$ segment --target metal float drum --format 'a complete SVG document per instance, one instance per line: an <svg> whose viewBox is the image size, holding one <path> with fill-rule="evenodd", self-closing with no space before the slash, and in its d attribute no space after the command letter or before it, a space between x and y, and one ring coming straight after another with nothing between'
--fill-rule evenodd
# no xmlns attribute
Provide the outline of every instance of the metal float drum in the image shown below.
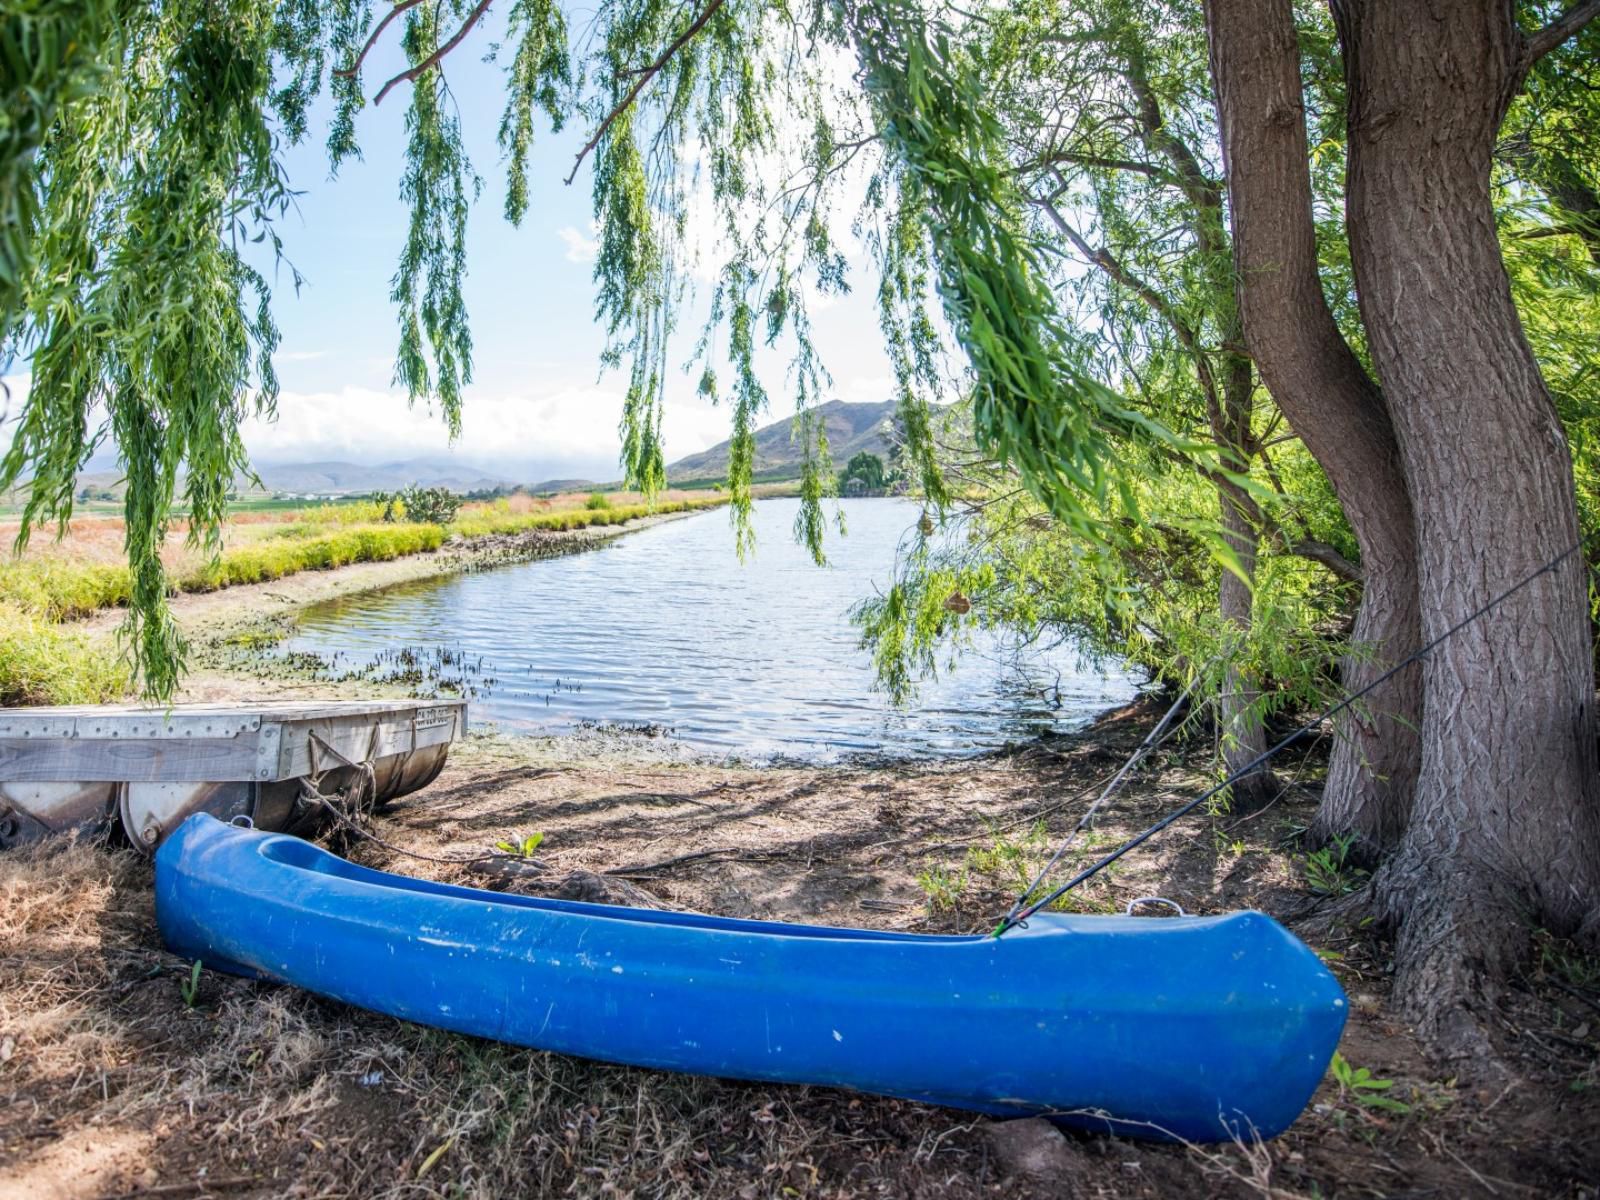
<svg viewBox="0 0 1600 1200"><path fill-rule="evenodd" d="M298 801L303 781L318 780L324 793L357 782L361 764L370 765L378 804L424 787L442 771L451 743L467 729L465 701L353 701L179 706L163 709L134 706L83 706L10 710L0 714L0 848L35 841L54 833L99 829L118 822L136 847L152 851L187 815L204 810L224 820L248 815L259 828L286 830L305 818Z"/></svg>

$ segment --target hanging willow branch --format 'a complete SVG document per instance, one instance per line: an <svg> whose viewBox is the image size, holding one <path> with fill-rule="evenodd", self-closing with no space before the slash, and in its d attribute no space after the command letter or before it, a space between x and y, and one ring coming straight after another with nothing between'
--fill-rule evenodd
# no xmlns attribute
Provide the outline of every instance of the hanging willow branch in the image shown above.
<svg viewBox="0 0 1600 1200"><path fill-rule="evenodd" d="M642 90L722 6L724 0L710 0L706 7L684 32L670 44L654 62L643 68L627 73L639 76L633 86L619 103L614 106L576 157L571 171L564 181L567 185L571 185L585 159L595 148L622 112L633 104Z"/></svg>
<svg viewBox="0 0 1600 1200"><path fill-rule="evenodd" d="M402 82L414 82L424 73L433 68L461 42L488 10L492 0L480 0L454 35L421 61L387 81L375 96L373 103L378 106L387 94ZM390 19L395 15L392 11L384 20Z"/></svg>

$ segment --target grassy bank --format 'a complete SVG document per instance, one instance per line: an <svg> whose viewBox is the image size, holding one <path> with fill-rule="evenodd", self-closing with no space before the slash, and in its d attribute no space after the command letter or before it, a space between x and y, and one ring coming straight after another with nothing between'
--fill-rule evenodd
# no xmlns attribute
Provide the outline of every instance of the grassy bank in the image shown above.
<svg viewBox="0 0 1600 1200"><path fill-rule="evenodd" d="M381 562L436 551L453 539L472 540L622 525L645 516L705 509L724 503L723 497L689 497L644 503L516 511L506 502L465 507L454 521L444 524L377 521L376 505L327 506L308 512L286 513L284 523L248 526L241 539L210 561L179 561L169 567L176 593L197 593L271 581L307 571L333 569L356 563ZM114 647L98 644L71 629L72 620L129 603L131 576L124 564L47 553L10 560L0 570L0 705L107 701L128 691L128 673Z"/></svg>

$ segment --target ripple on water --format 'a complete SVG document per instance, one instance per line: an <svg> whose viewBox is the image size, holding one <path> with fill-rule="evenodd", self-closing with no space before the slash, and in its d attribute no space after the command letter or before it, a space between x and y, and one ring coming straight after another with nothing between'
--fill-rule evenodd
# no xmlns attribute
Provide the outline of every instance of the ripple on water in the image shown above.
<svg viewBox="0 0 1600 1200"><path fill-rule="evenodd" d="M447 663L438 674L474 688L472 719L511 730L549 732L588 722L666 726L681 741L710 750L823 761L855 753L919 756L970 753L1046 732L1070 729L1133 695L1136 681L1123 671L1093 667L1067 646L1014 659L996 639L980 637L955 670L926 685L911 706L897 710L872 689L873 671L847 615L852 605L891 577L896 546L917 518L917 506L901 500L844 500L848 537L829 539L829 566L817 569L791 536L797 501L771 499L755 506L757 553L740 565L725 512L710 512L631 534L587 552L397 587L309 608L287 650L337 658L336 673L412 648L422 660Z"/></svg>

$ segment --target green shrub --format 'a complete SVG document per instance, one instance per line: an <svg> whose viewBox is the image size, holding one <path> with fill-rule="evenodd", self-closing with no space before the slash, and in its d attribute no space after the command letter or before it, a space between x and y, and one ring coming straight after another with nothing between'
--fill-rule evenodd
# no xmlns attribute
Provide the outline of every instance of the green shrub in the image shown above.
<svg viewBox="0 0 1600 1200"><path fill-rule="evenodd" d="M372 504L380 509L380 519L386 522L405 521L422 524L446 524L455 519L463 499L445 487L424 487L419 484L413 484L395 493L374 493Z"/></svg>
<svg viewBox="0 0 1600 1200"><path fill-rule="evenodd" d="M100 609L126 603L130 593L130 577L126 566L74 563L53 559L12 560L0 567L0 600L50 620L58 620L86 615Z"/></svg>
<svg viewBox="0 0 1600 1200"><path fill-rule="evenodd" d="M83 634L64 630L13 605L0 605L0 705L99 703L125 695L131 682L125 662L111 649L94 645Z"/></svg>
<svg viewBox="0 0 1600 1200"><path fill-rule="evenodd" d="M592 511L606 510L611 507L610 499L602 492L597 491L590 494L585 503L585 508Z"/></svg>

